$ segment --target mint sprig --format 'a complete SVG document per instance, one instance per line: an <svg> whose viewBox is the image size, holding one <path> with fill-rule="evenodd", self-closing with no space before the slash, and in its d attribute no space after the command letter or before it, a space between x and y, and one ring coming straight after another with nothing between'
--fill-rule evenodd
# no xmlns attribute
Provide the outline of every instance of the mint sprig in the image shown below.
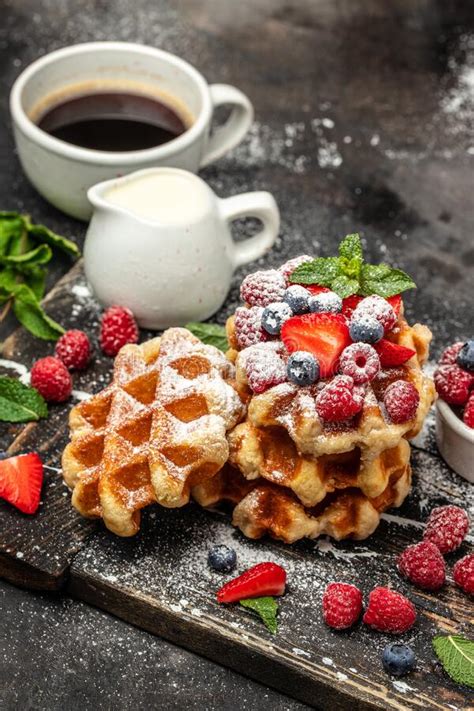
<svg viewBox="0 0 474 711"><path fill-rule="evenodd" d="M73 242L53 232L44 226L33 224L28 216L12 212L0 212L0 307L0 321L4 319L11 308L22 325L37 337L48 340L56 340L65 330L46 314L40 302L44 295L46 276L46 265L50 262L55 248L73 257L79 256L79 250Z"/></svg>
<svg viewBox="0 0 474 711"><path fill-rule="evenodd" d="M433 647L445 670L452 679L458 683L469 687L474 688L474 641L472 641L457 635L451 635L447 636L436 636L433 640Z"/></svg>
<svg viewBox="0 0 474 711"><path fill-rule="evenodd" d="M412 279L402 270L392 268L387 264L373 265L364 262L362 245L358 234L352 234L346 236L339 246L339 257L320 257L297 267L290 276L290 282L300 284L313 284L330 288L342 298L357 294L364 296L375 294L386 298L416 287Z"/></svg>
<svg viewBox="0 0 474 711"><path fill-rule="evenodd" d="M224 352L229 349L229 345L225 328L217 324L212 324L197 322L190 322L184 327L186 328L205 344L212 345L220 350Z"/></svg>
<svg viewBox="0 0 474 711"><path fill-rule="evenodd" d="M276 616L278 611L278 605L276 601L273 597L267 596L269 597L264 597L240 600L240 605L253 611L259 615L267 628L272 634L276 633L278 624Z"/></svg>
<svg viewBox="0 0 474 711"><path fill-rule="evenodd" d="M0 376L0 421L12 422L27 422L36 420L46 417L48 412L46 403L41 395L34 389L25 385L16 379L4 376Z"/></svg>

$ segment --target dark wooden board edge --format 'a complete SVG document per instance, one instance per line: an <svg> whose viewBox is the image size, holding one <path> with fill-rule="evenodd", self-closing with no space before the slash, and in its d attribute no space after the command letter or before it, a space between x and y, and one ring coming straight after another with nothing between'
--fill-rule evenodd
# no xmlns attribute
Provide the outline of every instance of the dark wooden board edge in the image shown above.
<svg viewBox="0 0 474 711"><path fill-rule="evenodd" d="M357 689L358 697L349 694L334 680L330 679L327 668L322 666L319 674L304 672L294 666L288 658L272 649L273 654L269 654L268 645L262 644L259 653L253 653L249 659L249 650L238 631L233 634L221 628L208 618L204 617L199 621L186 614L186 625L183 625L183 612L175 613L157 603L155 598L142 594L129 595L126 590L114 587L89 576L84 571L75 569L73 563L65 590L69 595L103 610L129 623L240 673L314 707L339 711L363 711L388 709L384 693L380 691L380 704L374 703L373 697L378 694L374 686L368 695L366 679L363 684L352 683ZM391 698L390 708L408 709L402 704L395 706ZM259 643L258 638L254 638L254 643Z"/></svg>

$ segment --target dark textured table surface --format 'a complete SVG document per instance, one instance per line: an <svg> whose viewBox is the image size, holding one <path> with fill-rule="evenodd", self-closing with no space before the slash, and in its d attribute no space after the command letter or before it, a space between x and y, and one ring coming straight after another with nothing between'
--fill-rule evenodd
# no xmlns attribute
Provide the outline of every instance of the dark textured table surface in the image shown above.
<svg viewBox="0 0 474 711"><path fill-rule="evenodd" d="M374 262L382 256L414 275L420 289L407 298L409 314L429 324L434 333L434 356L448 340L465 336L474 328L472 315L474 155L474 6L461 0L419 0L382 3L377 0L294 0L242 0L238 4L227 0L134 0L11 0L0 2L0 209L21 210L81 243L86 229L47 205L26 182L14 153L7 107L8 91L15 77L32 60L55 48L82 41L113 39L142 42L176 52L199 67L210 81L234 83L247 93L256 107L256 121L247 139L237 150L202 174L222 196L253 189L271 189L282 211L282 234L269 260L278 264L282 255L333 250L338 237L358 229ZM160 706L167 708L298 708L302 705L75 601L25 593L2 583L0 590L0 698L3 708L68 709L118 709ZM69 267L67 261L57 260L50 271L50 286ZM4 321L0 333L4 337L15 324Z"/></svg>

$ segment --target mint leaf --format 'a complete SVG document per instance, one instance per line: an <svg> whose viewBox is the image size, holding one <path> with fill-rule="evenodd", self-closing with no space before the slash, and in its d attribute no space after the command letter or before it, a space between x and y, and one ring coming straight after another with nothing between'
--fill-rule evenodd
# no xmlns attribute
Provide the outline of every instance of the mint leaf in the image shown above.
<svg viewBox="0 0 474 711"><path fill-rule="evenodd" d="M330 288L342 298L345 298L352 295L357 293L359 289L359 283L357 279L352 279L347 276L343 274L339 276L333 281Z"/></svg>
<svg viewBox="0 0 474 711"><path fill-rule="evenodd" d="M457 635L451 635L447 636L436 636L433 640L433 647L445 670L452 679L458 683L474 688L474 642Z"/></svg>
<svg viewBox="0 0 474 711"><path fill-rule="evenodd" d="M20 215L16 213L0 213L0 255L10 254L11 244L14 239L20 239L22 234L24 231L24 222Z"/></svg>
<svg viewBox="0 0 474 711"><path fill-rule="evenodd" d="M356 260L361 265L363 261L363 251L361 241L358 233L354 233L346 236L339 246L339 256L348 261Z"/></svg>
<svg viewBox="0 0 474 711"><path fill-rule="evenodd" d="M34 335L45 340L57 340L64 333L64 329L46 314L41 306L34 293L29 287L24 284L20 284L13 289L12 293L14 297L13 309L16 316L20 323Z"/></svg>
<svg viewBox="0 0 474 711"><path fill-rule="evenodd" d="M362 266L361 275L361 294L365 296L375 294L386 298L395 295L412 288L416 288L414 281L406 273L401 270L392 268L385 264L377 265L370 265L366 264Z"/></svg>
<svg viewBox="0 0 474 711"><path fill-rule="evenodd" d="M21 267L33 265L43 265L49 262L52 256L52 249L46 244L42 244L37 247L29 251L18 254L12 254L0 256L0 264L3 264Z"/></svg>
<svg viewBox="0 0 474 711"><path fill-rule="evenodd" d="M204 343L215 347L224 352L229 349L229 345L225 328L219 325L196 322L189 322L185 327L199 339Z"/></svg>
<svg viewBox="0 0 474 711"><path fill-rule="evenodd" d="M39 266L34 266L24 272L23 276L25 283L32 291L39 302L43 297L45 289L46 274L46 270Z"/></svg>
<svg viewBox="0 0 474 711"><path fill-rule="evenodd" d="M332 283L341 273L339 258L335 257L330 257L326 258L319 258L303 264L297 267L292 273L289 278L290 282L301 284L315 284L330 287Z"/></svg>
<svg viewBox="0 0 474 711"><path fill-rule="evenodd" d="M46 403L40 394L34 389L25 385L16 379L4 376L0 376L0 420L10 422L26 422L40 419L47 416L48 412Z"/></svg>
<svg viewBox="0 0 474 711"><path fill-rule="evenodd" d="M277 630L277 621L276 617L278 609L278 605L273 597L262 597L258 598L246 599L240 600L240 604L244 607L250 609L259 615L266 626L272 634L275 634Z"/></svg>
<svg viewBox="0 0 474 711"><path fill-rule="evenodd" d="M75 243L53 232L43 225L35 225L29 224L28 229L28 233L34 240L38 240L62 251L74 257L78 257L80 253L79 249Z"/></svg>

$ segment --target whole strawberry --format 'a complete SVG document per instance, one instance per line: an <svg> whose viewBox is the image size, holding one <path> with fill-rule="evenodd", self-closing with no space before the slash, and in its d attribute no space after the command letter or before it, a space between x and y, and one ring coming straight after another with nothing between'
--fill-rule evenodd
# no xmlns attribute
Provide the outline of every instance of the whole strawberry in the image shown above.
<svg viewBox="0 0 474 711"><path fill-rule="evenodd" d="M408 546L400 555L397 562L397 566L400 574L421 589L436 591L443 586L446 576L446 568L444 559L436 545L428 541L422 542Z"/></svg>
<svg viewBox="0 0 474 711"><path fill-rule="evenodd" d="M81 330L74 329L68 331L61 336L57 342L55 348L55 354L64 364L67 368L71 370L75 369L80 370L84 369L87 365L90 359L91 353L91 345L88 336Z"/></svg>
<svg viewBox="0 0 474 711"><path fill-rule="evenodd" d="M355 585L339 582L333 582L328 585L324 593L322 603L324 620L328 626L339 630L351 627L359 618L362 611L362 593Z"/></svg>
<svg viewBox="0 0 474 711"><path fill-rule="evenodd" d="M467 534L469 529L469 519L465 511L459 507L452 505L438 507L432 510L427 522L423 537L425 541L429 541L436 545L443 555L454 551L460 546Z"/></svg>
<svg viewBox="0 0 474 711"><path fill-rule="evenodd" d="M116 306L112 306L106 310L102 317L100 332L100 345L103 352L109 356L116 356L119 351L124 345L138 342L139 333L137 324L131 311L127 308Z"/></svg>
<svg viewBox="0 0 474 711"><path fill-rule="evenodd" d="M454 581L459 588L469 595L474 595L474 553L471 553L458 560L454 566L453 571L453 575Z"/></svg>
<svg viewBox="0 0 474 711"><path fill-rule="evenodd" d="M70 397L72 390L72 380L69 372L64 364L59 358L48 356L35 362L31 370L31 384L43 397L48 402L57 403L66 401Z"/></svg>
<svg viewBox="0 0 474 711"><path fill-rule="evenodd" d="M385 587L376 587L370 594L367 608L362 621L378 631L396 634L403 633L412 627L416 620L416 611L414 605L405 596L400 593Z"/></svg>
<svg viewBox="0 0 474 711"><path fill-rule="evenodd" d="M286 287L286 280L283 274L276 270L268 270L264 271L258 271L245 277L241 285L240 292L241 299L251 306L257 306L264 307L273 302L280 301L283 297Z"/></svg>

